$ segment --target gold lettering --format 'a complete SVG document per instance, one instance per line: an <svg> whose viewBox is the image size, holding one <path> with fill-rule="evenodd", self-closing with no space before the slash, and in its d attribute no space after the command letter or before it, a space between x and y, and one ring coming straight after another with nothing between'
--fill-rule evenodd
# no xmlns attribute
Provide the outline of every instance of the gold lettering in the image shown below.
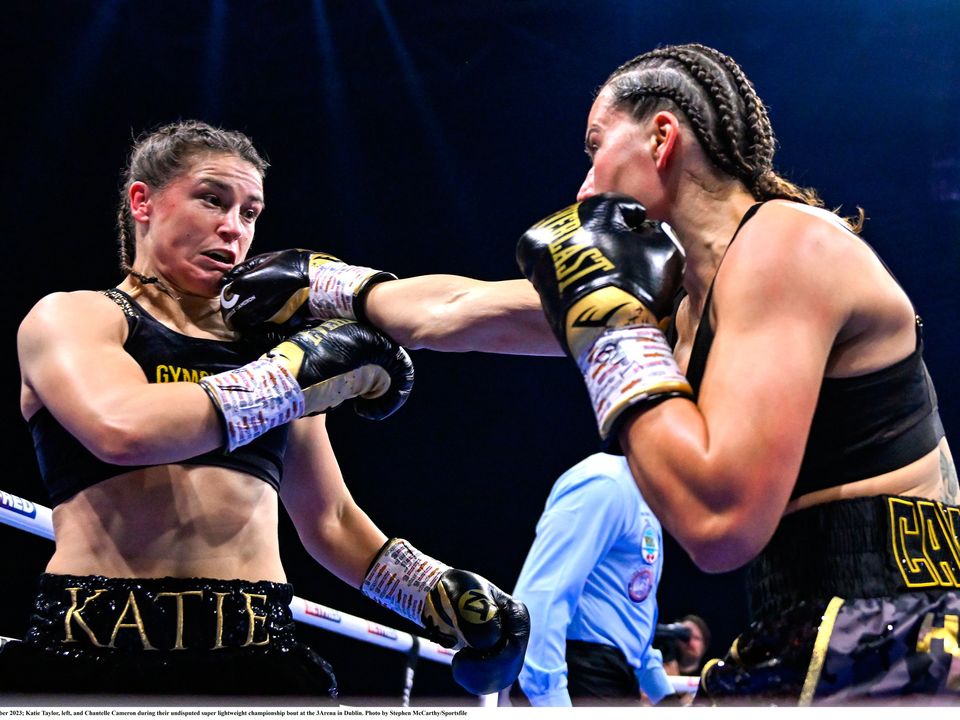
<svg viewBox="0 0 960 720"><path fill-rule="evenodd" d="M112 633L108 647L115 648L115 641L118 633L121 628L136 628L140 637L143 649L148 650L156 649L150 643L147 637L145 629L133 591L130 591L127 602L117 621ZM131 608L134 619L134 623L124 623L123 621L127 613Z"/></svg>
<svg viewBox="0 0 960 720"><path fill-rule="evenodd" d="M604 262L598 262L584 269L578 273L566 279L558 285L558 290L562 292L564 290L571 284L582 277L591 273L597 270L612 270L615 266L604 258Z"/></svg>
<svg viewBox="0 0 960 720"><path fill-rule="evenodd" d="M267 645L270 641L270 636L268 632L265 639L261 641L254 641L257 620L265 623L266 615L256 615L252 603L252 599L257 598L265 602L267 596L260 594L255 594L244 592L242 593L246 600L246 609L249 619L249 627L247 639L243 645L244 647L252 645L257 646Z"/></svg>
<svg viewBox="0 0 960 720"><path fill-rule="evenodd" d="M568 267L555 267L560 292L575 281L593 272L600 270L611 271L616 266L596 248L585 249ZM571 273L589 260L593 262L571 275Z"/></svg>
<svg viewBox="0 0 960 720"><path fill-rule="evenodd" d="M215 643L212 649L219 649L224 647L222 642L223 622L223 600L229 593L218 592L213 593L217 596L216 614L217 620Z"/></svg>
<svg viewBox="0 0 960 720"><path fill-rule="evenodd" d="M960 656L960 646L958 646L958 627L960 623L957 615L948 614L944 616L943 627L933 627L934 613L927 613L924 617L918 635L917 652L932 653L932 641L937 640L942 641L944 652L954 656Z"/></svg>
<svg viewBox="0 0 960 720"><path fill-rule="evenodd" d="M94 646L99 647L103 646L97 639L94 633L85 622L82 616L82 612L86 609L87 605L107 590L98 588L91 597L86 598L81 608L77 608L79 587L72 588L66 588L70 593L72 600L72 605L68 610L65 617L65 638L64 642L78 642L73 638L71 622L75 621L86 634Z"/></svg>
<svg viewBox="0 0 960 720"><path fill-rule="evenodd" d="M960 562L956 542L948 526L948 521L942 510L943 505L930 501L918 501L921 516L924 521L924 529L925 555L931 558L938 570L942 586L949 587L956 587L960 586L957 573Z"/></svg>
<svg viewBox="0 0 960 720"><path fill-rule="evenodd" d="M168 365L158 365L156 368L156 383L179 382L199 382L200 379L209 375L209 371L188 368L176 367Z"/></svg>
<svg viewBox="0 0 960 720"><path fill-rule="evenodd" d="M202 598L203 590L192 590L194 591L170 592L163 592L157 593L156 597L158 600L163 597L176 597L176 637L173 649L185 649L183 643L184 609L184 596L196 596Z"/></svg>
<svg viewBox="0 0 960 720"><path fill-rule="evenodd" d="M929 587L943 584L935 569L934 564L926 554L922 522L918 516L918 508L915 502L891 496L888 500L891 525L891 538L894 556L907 587Z"/></svg>
<svg viewBox="0 0 960 720"><path fill-rule="evenodd" d="M555 268L557 279L561 280L568 276L588 259L595 260L595 265L607 269L614 269L614 265L598 248L578 244L568 246L562 252L554 256ZM565 264L570 257L574 258L573 262Z"/></svg>
<svg viewBox="0 0 960 720"><path fill-rule="evenodd" d="M956 544L960 547L960 507L948 505L942 505L949 529L950 534Z"/></svg>
<svg viewBox="0 0 960 720"><path fill-rule="evenodd" d="M548 246L555 266L558 278L563 270L563 265L567 262L569 258L575 256L583 250L586 246L581 243L562 244L555 241Z"/></svg>

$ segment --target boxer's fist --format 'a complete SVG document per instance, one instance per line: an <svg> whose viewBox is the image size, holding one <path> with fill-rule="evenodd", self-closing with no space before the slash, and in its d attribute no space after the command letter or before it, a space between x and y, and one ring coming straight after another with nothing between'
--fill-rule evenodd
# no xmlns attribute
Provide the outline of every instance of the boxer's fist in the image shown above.
<svg viewBox="0 0 960 720"><path fill-rule="evenodd" d="M397 410L406 400L412 388L414 377L413 365L406 351L377 330L351 320L335 319L296 333L266 353L264 357L283 363L302 389L305 405L304 416L325 412L350 399L357 414L368 419L384 419Z"/></svg>
<svg viewBox="0 0 960 720"><path fill-rule="evenodd" d="M414 373L412 364L406 352L378 331L350 320L335 319L296 333L257 360L232 370L204 377L199 381L222 418L229 452L247 443L273 428L305 415L314 415L332 409L351 399L358 414L369 419L381 419L390 415L404 403L412 388Z"/></svg>
<svg viewBox="0 0 960 720"><path fill-rule="evenodd" d="M517 257L521 270L538 291L546 316L563 347L576 359L606 328L640 324L656 325L670 316L674 299L681 285L684 262L683 252L668 226L645 219L645 208L629 196L607 193L591 197L557 212L531 227L518 242Z"/></svg>
<svg viewBox="0 0 960 720"><path fill-rule="evenodd" d="M516 680L522 667L530 630L529 616L526 607L477 574L451 568L418 550L403 538L392 538L386 542L374 558L360 588L365 595L425 628L430 639L444 646L458 649L452 664L453 675L459 684L473 694L489 694L508 686Z"/></svg>
<svg viewBox="0 0 960 720"><path fill-rule="evenodd" d="M303 328L319 320L340 317L362 320L364 295L376 283L395 278L393 274L347 264L328 254L301 249L289 249L255 256L239 264L223 277L220 299L222 316L228 326L242 333L257 334L278 330L285 335Z"/></svg>
<svg viewBox="0 0 960 720"><path fill-rule="evenodd" d="M520 268L538 291L547 318L562 346L577 363L587 386L604 449L616 453L617 427L627 409L645 406L673 396L692 397L692 390L677 364L659 326L669 318L682 281L684 258L680 245L667 225L645 220L645 208L628 196L608 193L591 197L568 207L537 223L521 237L516 253Z"/></svg>
<svg viewBox="0 0 960 720"><path fill-rule="evenodd" d="M460 648L453 660L452 671L457 682L470 692L478 695L491 693L507 687L515 681L521 669L529 636L529 618L526 607L479 575L458 569L448 569L440 577L433 589L428 593L423 613L423 623L428 631L428 637L445 646Z"/></svg>

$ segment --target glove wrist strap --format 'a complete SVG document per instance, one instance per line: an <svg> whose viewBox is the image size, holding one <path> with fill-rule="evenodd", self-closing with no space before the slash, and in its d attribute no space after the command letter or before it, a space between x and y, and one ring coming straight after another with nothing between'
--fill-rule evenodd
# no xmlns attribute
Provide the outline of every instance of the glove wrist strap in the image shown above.
<svg viewBox="0 0 960 720"><path fill-rule="evenodd" d="M246 444L273 428L299 417L305 412L305 401L303 392L290 370L281 362L268 358L261 358L238 368L202 378L200 384L210 397L223 419L228 450L232 451L238 447Z"/></svg>
<svg viewBox="0 0 960 720"><path fill-rule="evenodd" d="M311 315L315 318L348 318L354 320L364 320L362 309L362 297L371 286L381 281L396 278L392 274L379 271L371 268L330 261L317 262L311 261L309 269L310 290L308 303Z"/></svg>
<svg viewBox="0 0 960 720"><path fill-rule="evenodd" d="M440 577L449 567L417 550L404 539L394 538L386 543L369 569L361 587L363 594L420 626L424 628L423 613L427 595L437 583Z"/></svg>
<svg viewBox="0 0 960 720"><path fill-rule="evenodd" d="M693 397L692 387L680 370L662 331L652 325L633 325L606 330L578 358L577 363L583 375L596 418L601 439L607 441L618 417L631 406L667 395Z"/></svg>

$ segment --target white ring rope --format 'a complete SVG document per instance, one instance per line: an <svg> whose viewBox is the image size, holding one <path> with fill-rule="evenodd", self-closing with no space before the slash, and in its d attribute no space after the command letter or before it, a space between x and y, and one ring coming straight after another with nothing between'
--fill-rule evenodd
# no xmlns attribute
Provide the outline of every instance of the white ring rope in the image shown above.
<svg viewBox="0 0 960 720"><path fill-rule="evenodd" d="M355 616L294 596L290 604L290 609L295 620L326 630L372 644L407 653L413 648L415 637L409 633L386 626ZM54 540L51 509L7 492L0 490L0 522L7 525L50 540ZM417 656L444 664L451 664L454 652L425 638L417 636ZM691 676L670 676L669 680L677 693L694 693L700 678Z"/></svg>
<svg viewBox="0 0 960 720"><path fill-rule="evenodd" d="M294 619L304 623L373 644L403 652L409 652L415 641L411 634L358 617L294 596L290 604ZM51 509L0 490L0 522L50 540L54 539ZM418 638L420 657L450 665L454 653L440 645L424 638Z"/></svg>

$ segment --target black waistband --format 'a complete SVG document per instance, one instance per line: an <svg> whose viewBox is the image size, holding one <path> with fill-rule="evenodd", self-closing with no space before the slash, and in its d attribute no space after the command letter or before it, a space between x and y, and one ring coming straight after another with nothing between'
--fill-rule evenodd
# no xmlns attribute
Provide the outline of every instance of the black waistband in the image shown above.
<svg viewBox="0 0 960 720"><path fill-rule="evenodd" d="M25 642L60 652L73 652L82 648L109 651L213 651L229 648L255 650L290 648L295 643L293 618L289 606L294 594L290 584L197 578L169 578L149 579L43 574Z"/></svg>
<svg viewBox="0 0 960 720"><path fill-rule="evenodd" d="M757 619L770 618L803 601L826 603L831 597L854 598L881 597L905 592L960 588L960 508L931 500L893 496L876 496L828 503L793 513L783 518L771 541L749 567L747 576L751 614Z"/></svg>

